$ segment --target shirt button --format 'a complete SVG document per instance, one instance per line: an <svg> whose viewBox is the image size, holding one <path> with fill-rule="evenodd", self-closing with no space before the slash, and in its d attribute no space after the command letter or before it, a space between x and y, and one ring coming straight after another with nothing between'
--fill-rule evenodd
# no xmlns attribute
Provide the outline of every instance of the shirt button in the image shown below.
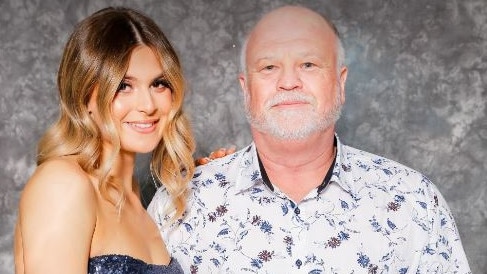
<svg viewBox="0 0 487 274"><path fill-rule="evenodd" d="M292 201L289 201L290 203L291 208L295 208L296 204Z"/></svg>
<svg viewBox="0 0 487 274"><path fill-rule="evenodd" d="M297 206L294 210L295 214L299 215L300 214L300 210Z"/></svg>
<svg viewBox="0 0 487 274"><path fill-rule="evenodd" d="M295 264L298 268L299 269L302 264L302 262L299 258L298 260L296 260Z"/></svg>

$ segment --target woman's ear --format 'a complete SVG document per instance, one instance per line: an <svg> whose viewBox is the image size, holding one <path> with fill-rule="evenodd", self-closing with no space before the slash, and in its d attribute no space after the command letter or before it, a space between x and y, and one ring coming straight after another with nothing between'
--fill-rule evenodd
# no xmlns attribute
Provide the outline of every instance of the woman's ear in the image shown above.
<svg viewBox="0 0 487 274"><path fill-rule="evenodd" d="M91 93L87 106L88 112L90 115L97 109L97 105L96 103L97 99L98 89L96 86Z"/></svg>

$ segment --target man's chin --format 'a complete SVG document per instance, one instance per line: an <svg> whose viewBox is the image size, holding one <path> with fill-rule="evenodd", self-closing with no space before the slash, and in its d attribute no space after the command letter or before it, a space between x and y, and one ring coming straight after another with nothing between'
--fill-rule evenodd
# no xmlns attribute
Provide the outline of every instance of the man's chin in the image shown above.
<svg viewBox="0 0 487 274"><path fill-rule="evenodd" d="M314 125L308 125L306 126L302 124L302 120L298 121L290 121L285 124L273 124L268 126L263 129L268 134L278 139L286 141L296 141L303 140L314 134L320 130Z"/></svg>

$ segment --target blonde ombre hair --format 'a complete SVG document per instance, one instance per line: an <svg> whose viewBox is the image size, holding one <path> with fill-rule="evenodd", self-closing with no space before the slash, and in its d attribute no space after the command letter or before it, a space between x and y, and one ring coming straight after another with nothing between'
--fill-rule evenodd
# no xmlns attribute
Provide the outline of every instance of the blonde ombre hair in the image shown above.
<svg viewBox="0 0 487 274"><path fill-rule="evenodd" d="M182 215L186 205L186 187L194 172L194 163L192 155L195 147L190 125L183 112L183 102L185 89L181 66L176 53L163 33L153 20L137 11L123 7L115 8L110 7L100 10L79 23L67 42L58 72L58 84L60 107L59 119L48 129L38 144L37 164L39 165L48 160L63 156L75 156L83 170L99 179L99 189L102 196L121 209L121 203L124 199L123 189L117 179L109 175L113 163L120 151L120 138L111 117L111 106L116 92L127 70L131 54L134 48L143 45L150 47L159 59L164 72L164 77L168 82L172 92L172 108L168 116L162 139L152 153L151 171L170 193L177 217ZM105 128L98 128L90 116L87 106L90 98L94 93L96 97L96 104ZM102 131L106 132L113 148L111 155L102 155L103 149ZM119 193L120 200L115 200L107 194L112 187Z"/></svg>

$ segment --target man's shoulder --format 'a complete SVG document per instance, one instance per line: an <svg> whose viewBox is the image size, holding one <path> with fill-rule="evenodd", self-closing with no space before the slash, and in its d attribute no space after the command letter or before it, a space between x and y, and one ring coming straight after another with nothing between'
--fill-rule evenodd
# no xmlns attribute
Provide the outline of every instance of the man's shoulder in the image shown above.
<svg viewBox="0 0 487 274"><path fill-rule="evenodd" d="M342 153L343 161L342 165L355 165L365 170L369 170L372 169L377 170L381 170L387 173L387 169L392 172L399 173L414 174L421 177L425 177L421 172L397 161L371 152L366 151L350 146L346 145L342 145L343 152Z"/></svg>
<svg viewBox="0 0 487 274"><path fill-rule="evenodd" d="M204 165L198 166L195 171L192 181L196 182L209 177L213 178L214 177L219 175L230 176L236 175L236 171L239 169L245 168L248 161L252 161L253 156L252 152L253 148L253 143L233 153L220 158L215 159Z"/></svg>
<svg viewBox="0 0 487 274"><path fill-rule="evenodd" d="M204 201L207 203L217 202L218 197L222 198L228 195L232 195L242 190L249 189L255 182L256 174L259 173L258 162L255 147L253 143L234 153L221 158L216 159L204 165L197 168L189 186L189 200L192 202L198 200Z"/></svg>
<svg viewBox="0 0 487 274"><path fill-rule="evenodd" d="M437 199L441 194L435 184L424 174L416 170L398 162L385 157L358 149L353 147L343 145L342 157L341 176L347 181L353 181L356 189L362 188L370 190L374 189L381 193L386 193L400 197L406 195L414 197L411 201L415 201L420 206L430 203L437 203Z"/></svg>
<svg viewBox="0 0 487 274"><path fill-rule="evenodd" d="M225 189L231 188L235 185L237 176L242 173L239 170L245 169L248 161L252 161L253 144L251 144L246 147L234 153L221 158L216 159L206 164L197 167L193 176L188 185L188 204L194 203L195 199L203 197L207 194L214 198ZM169 205L169 194L165 187L161 186L156 192L147 210L153 215L158 212L169 212L172 210L168 210Z"/></svg>
<svg viewBox="0 0 487 274"><path fill-rule="evenodd" d="M386 189L389 191L407 191L427 194L434 196L437 192L436 186L432 183L428 177L421 172L396 161L370 152L365 151L346 145L342 145L341 168L343 172L342 176L352 176L357 184L361 182L365 185L369 186L374 186L380 189Z"/></svg>

